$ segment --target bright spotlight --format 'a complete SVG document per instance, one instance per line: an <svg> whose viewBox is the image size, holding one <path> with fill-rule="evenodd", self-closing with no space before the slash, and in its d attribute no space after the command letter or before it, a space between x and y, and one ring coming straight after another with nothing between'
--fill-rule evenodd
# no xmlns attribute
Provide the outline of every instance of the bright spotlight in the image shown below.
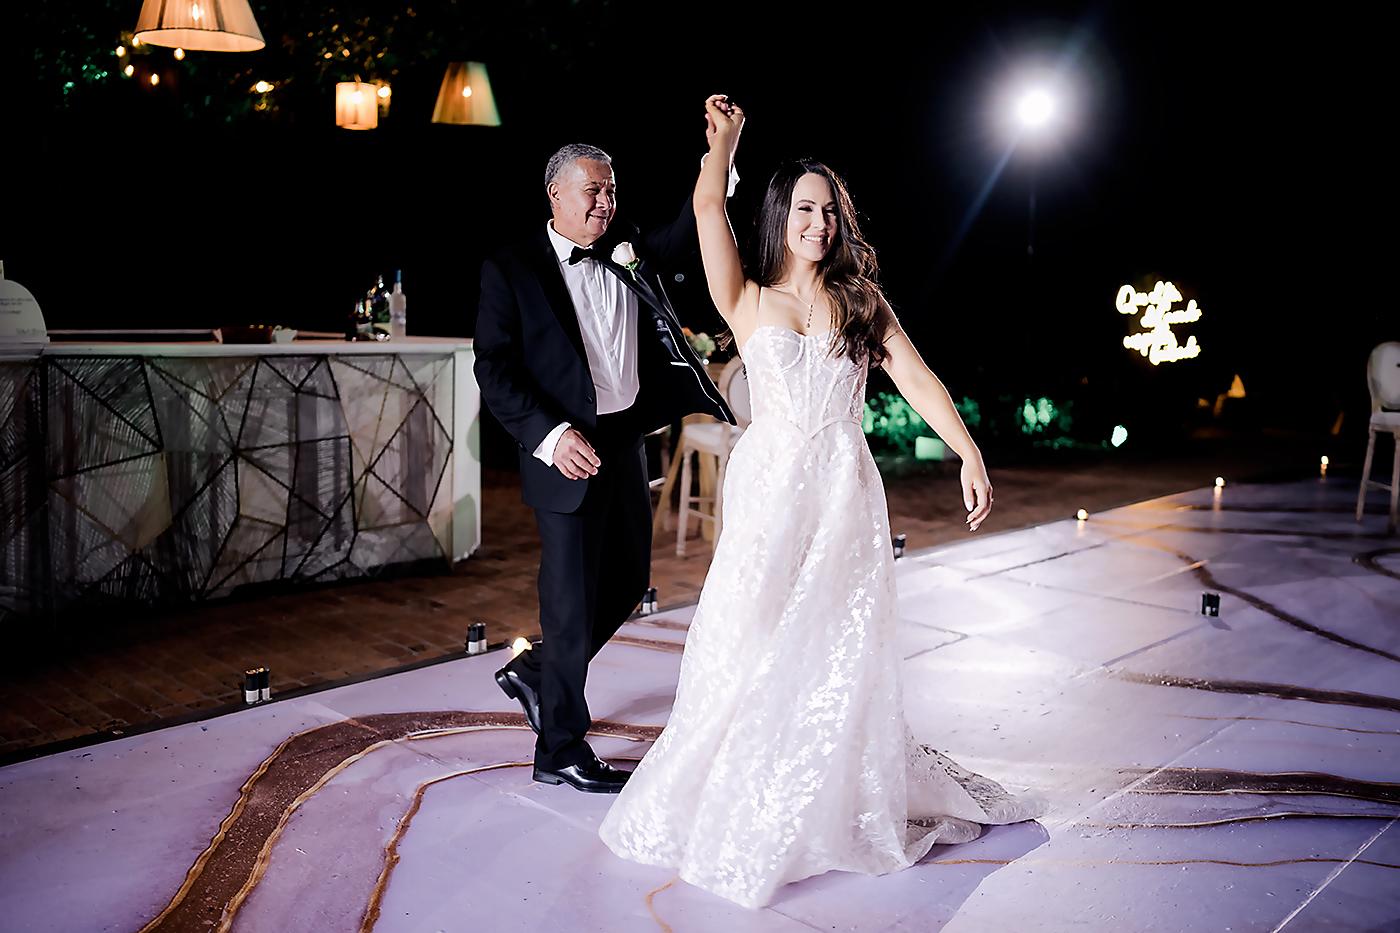
<svg viewBox="0 0 1400 933"><path fill-rule="evenodd" d="M1047 125L1054 117L1056 110L1056 100L1045 88L1032 88L1022 93L1016 104L1016 119L1024 129L1037 130Z"/></svg>

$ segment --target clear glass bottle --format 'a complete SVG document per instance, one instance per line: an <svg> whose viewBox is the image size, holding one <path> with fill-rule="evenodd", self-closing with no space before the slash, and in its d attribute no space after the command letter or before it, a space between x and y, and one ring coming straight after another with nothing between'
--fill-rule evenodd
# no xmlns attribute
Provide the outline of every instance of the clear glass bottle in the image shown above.
<svg viewBox="0 0 1400 933"><path fill-rule="evenodd" d="M393 291L388 295L389 324L391 339L404 339L406 335L406 297L402 290L402 269L396 271L396 276Z"/></svg>

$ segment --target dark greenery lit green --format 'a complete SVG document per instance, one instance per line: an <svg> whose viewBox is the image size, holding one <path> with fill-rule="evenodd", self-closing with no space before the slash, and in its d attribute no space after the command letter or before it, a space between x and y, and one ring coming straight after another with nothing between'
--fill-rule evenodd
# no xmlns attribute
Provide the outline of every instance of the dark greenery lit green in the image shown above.
<svg viewBox="0 0 1400 933"><path fill-rule="evenodd" d="M1076 437L1072 432L1075 425L1073 400L1056 402L1046 397L1016 399L1008 396L1000 396L991 407L984 408L976 399L965 397L954 403L965 424L976 434L980 445L992 444L1005 448L1096 449L1108 446L1108 438ZM913 455L916 438L938 436L898 392L879 391L871 394L864 406L863 427L874 452L896 455Z"/></svg>

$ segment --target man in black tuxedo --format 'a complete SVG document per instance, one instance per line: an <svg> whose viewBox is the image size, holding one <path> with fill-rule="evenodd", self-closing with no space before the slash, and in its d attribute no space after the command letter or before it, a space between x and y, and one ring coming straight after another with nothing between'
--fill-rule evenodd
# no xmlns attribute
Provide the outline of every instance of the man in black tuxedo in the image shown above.
<svg viewBox="0 0 1400 933"><path fill-rule="evenodd" d="M534 780L602 793L618 792L630 774L598 760L584 738L592 722L584 694L588 663L639 604L649 580L651 509L642 435L695 411L733 422L732 414L685 339L657 271L698 251L696 224L689 196L674 223L648 234L614 222L617 200L610 156L595 147L570 144L550 158L544 181L553 219L524 244L501 252L483 264L474 369L486 405L519 444L523 500L535 510L542 546L539 580L541 645L517 656L495 675L504 693L520 702L537 735Z"/></svg>

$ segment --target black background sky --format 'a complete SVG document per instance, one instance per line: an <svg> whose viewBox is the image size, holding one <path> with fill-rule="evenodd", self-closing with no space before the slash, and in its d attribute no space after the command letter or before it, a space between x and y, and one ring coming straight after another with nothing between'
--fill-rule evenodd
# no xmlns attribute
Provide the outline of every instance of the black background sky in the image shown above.
<svg viewBox="0 0 1400 933"><path fill-rule="evenodd" d="M1239 372L1252 393L1300 427L1321 428L1341 407L1365 415L1364 355L1377 340L1400 338L1400 313L1384 298L1387 185L1380 113L1369 113L1363 99L1380 88L1379 26L1338 6L1295 15L1281 5L1180 4L668 3L417 3L415 22L453 48L400 48L392 112L377 131L356 133L334 128L331 79L315 80L283 41L325 18L403 10L403 4L253 3L269 49L249 56L200 57L201 83L182 79L173 61L159 90L117 79L58 101L37 61L86 41L108 51L134 22L140 2L52 0L0 12L10 113L5 129L0 251L9 274L38 296L51 327L212 325L261 321L332 330L377 273L404 268L411 332L471 335L481 258L545 221L541 171L550 151L566 141L590 141L613 154L623 212L642 225L667 219L687 196L704 148L702 100L710 92L730 93L748 109L732 217L744 232L774 163L796 155L820 157L844 175L882 261L888 294L929 361L958 394L1095 394L1106 407L1212 398ZM992 90L1027 60L1060 65L1079 92L1074 132L1033 160L1018 151L973 211L1006 146L988 127ZM1155 370L1120 346L1127 324L1112 307L1118 285L1173 279L1206 313L1193 332L1205 350L1199 360ZM504 124L498 128L435 126L428 121L443 65L456 58L487 62ZM277 117L226 119L235 102L213 82L222 63L294 75ZM674 296L695 328L714 330L696 267ZM1033 176L1037 194L1036 257L1026 257L1027 202Z"/></svg>

